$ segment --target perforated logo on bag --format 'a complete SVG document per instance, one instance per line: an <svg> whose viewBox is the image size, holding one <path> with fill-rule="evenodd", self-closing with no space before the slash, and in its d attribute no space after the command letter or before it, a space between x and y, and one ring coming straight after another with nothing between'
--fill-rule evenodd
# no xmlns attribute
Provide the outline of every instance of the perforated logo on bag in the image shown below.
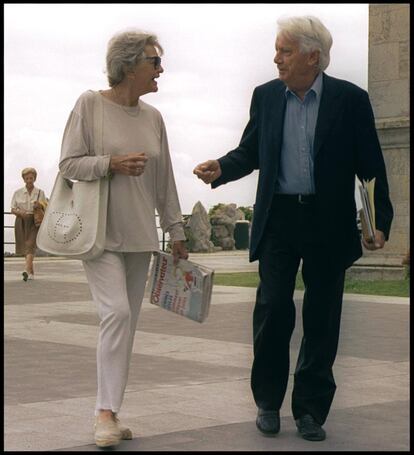
<svg viewBox="0 0 414 455"><path fill-rule="evenodd" d="M75 213L69 213L54 211L48 217L48 227L47 231L50 238L57 243L66 244L73 242L81 235L83 228L82 221L79 215Z"/></svg>

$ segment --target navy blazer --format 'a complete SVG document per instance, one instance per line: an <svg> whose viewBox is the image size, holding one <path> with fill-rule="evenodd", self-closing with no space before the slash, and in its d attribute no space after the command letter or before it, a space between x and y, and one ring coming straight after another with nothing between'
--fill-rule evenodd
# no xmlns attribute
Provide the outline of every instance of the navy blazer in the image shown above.
<svg viewBox="0 0 414 455"><path fill-rule="evenodd" d="M321 218L327 241L335 252L335 259L341 266L348 267L363 254L356 219L355 188L355 175L361 180L376 177L375 193L376 227L383 232L388 240L393 214L389 193L384 160L375 127L374 116L367 92L354 84L328 76L323 73L323 89L315 131L314 148L314 172L316 195L316 208ZM282 142L284 115L286 106L285 85L281 80L276 79L254 88L250 110L250 119L243 133L239 146L219 159L222 175L211 184L213 188L247 175L259 168L258 182L250 242L250 262L260 257L260 246L270 210L278 173Z"/></svg>

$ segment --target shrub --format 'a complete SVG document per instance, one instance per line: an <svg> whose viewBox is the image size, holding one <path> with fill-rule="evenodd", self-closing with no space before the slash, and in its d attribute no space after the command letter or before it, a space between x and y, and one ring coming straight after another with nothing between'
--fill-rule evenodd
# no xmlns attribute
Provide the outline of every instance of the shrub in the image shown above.
<svg viewBox="0 0 414 455"><path fill-rule="evenodd" d="M252 222L253 214L253 208L251 207L238 207L238 209L242 211L246 217L244 218L250 222Z"/></svg>

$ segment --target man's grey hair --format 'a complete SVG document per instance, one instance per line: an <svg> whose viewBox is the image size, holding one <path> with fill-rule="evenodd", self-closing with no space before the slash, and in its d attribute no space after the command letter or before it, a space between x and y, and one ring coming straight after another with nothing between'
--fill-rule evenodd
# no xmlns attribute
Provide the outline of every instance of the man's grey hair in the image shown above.
<svg viewBox="0 0 414 455"><path fill-rule="evenodd" d="M319 59L318 70L323 71L328 67L330 60L330 50L333 42L331 34L327 28L322 23L319 19L313 16L299 16L297 17L282 18L278 20L278 34L283 34L288 36L289 38L299 42L299 48L302 53L308 53L314 51L319 51Z"/></svg>
<svg viewBox="0 0 414 455"><path fill-rule="evenodd" d="M156 35L135 30L127 30L118 33L113 36L108 43L106 59L106 71L109 84L112 87L120 83L124 78L127 72L133 69L137 64L142 62L145 58L145 46L151 45L156 48L159 55L163 55L163 49L159 43Z"/></svg>

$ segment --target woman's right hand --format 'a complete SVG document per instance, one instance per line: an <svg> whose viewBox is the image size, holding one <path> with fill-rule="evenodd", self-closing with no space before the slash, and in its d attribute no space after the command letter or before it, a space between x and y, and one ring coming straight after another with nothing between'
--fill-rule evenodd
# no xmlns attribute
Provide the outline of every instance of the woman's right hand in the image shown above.
<svg viewBox="0 0 414 455"><path fill-rule="evenodd" d="M135 176L140 176L144 172L146 163L148 159L144 151L139 153L133 153L125 155L117 156L111 156L110 163L110 171L114 173L119 173L124 175Z"/></svg>
<svg viewBox="0 0 414 455"><path fill-rule="evenodd" d="M18 208L14 208L10 211L17 217L23 218L22 217L23 210Z"/></svg>
<svg viewBox="0 0 414 455"><path fill-rule="evenodd" d="M19 209L14 209L13 213L18 217L25 219L29 218L30 215L24 209L18 208Z"/></svg>

